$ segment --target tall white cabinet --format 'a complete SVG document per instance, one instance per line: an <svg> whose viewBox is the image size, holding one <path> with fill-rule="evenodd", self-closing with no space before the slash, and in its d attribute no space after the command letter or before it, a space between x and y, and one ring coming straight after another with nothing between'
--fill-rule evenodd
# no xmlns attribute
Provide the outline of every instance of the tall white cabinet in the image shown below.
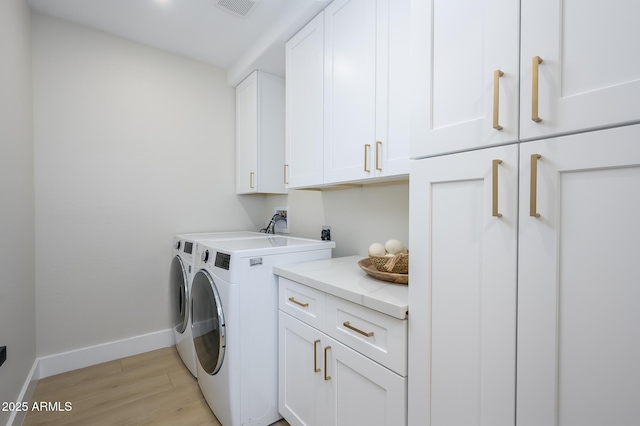
<svg viewBox="0 0 640 426"><path fill-rule="evenodd" d="M620 47L640 38L640 28L633 22L640 9L634 2L522 0L519 13L512 1L458 2L412 1L413 101L410 180L411 318L409 325L409 425L447 426L452 424L537 426L544 425L640 425L637 384L640 377L640 289L638 255L640 247L640 125L640 53ZM506 40L495 40L500 32Z"/></svg>

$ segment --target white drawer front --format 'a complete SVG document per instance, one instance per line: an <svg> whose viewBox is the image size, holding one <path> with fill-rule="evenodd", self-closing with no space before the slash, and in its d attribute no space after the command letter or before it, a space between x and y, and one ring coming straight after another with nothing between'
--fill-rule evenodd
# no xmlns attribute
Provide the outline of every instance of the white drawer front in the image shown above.
<svg viewBox="0 0 640 426"><path fill-rule="evenodd" d="M324 329L326 315L325 310L325 302L326 294L310 287L300 284L285 278L279 277L279 309L308 324L320 330Z"/></svg>
<svg viewBox="0 0 640 426"><path fill-rule="evenodd" d="M368 357L392 370L402 376L407 376L407 321L398 319L371 309L355 304L331 295L326 295L326 303L327 315L325 332L339 341Z"/></svg>

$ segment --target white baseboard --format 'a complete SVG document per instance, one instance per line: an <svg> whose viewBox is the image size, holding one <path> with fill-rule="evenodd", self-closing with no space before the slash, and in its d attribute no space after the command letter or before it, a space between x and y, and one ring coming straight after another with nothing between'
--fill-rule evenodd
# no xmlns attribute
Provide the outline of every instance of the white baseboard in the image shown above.
<svg viewBox="0 0 640 426"><path fill-rule="evenodd" d="M174 334L172 328L160 331L111 342L39 358L35 361L38 365L35 379L37 380L54 375L134 355L175 345Z"/></svg>
<svg viewBox="0 0 640 426"><path fill-rule="evenodd" d="M33 397L38 380L54 375L146 352L175 345L175 338L172 328L151 333L62 353L41 357L36 359L27 377L17 400L30 402ZM7 422L8 426L23 424L27 411L13 411Z"/></svg>
<svg viewBox="0 0 640 426"><path fill-rule="evenodd" d="M18 397L17 402L30 401L33 397L38 380L37 376L38 370L38 359L36 359L27 377ZM8 426L16 425L22 425L26 417L27 411L12 410L12 411L7 423Z"/></svg>

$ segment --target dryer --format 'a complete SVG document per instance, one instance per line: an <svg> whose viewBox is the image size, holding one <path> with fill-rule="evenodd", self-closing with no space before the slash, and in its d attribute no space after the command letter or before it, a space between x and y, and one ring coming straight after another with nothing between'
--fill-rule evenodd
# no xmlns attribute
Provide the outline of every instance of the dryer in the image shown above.
<svg viewBox="0 0 640 426"><path fill-rule="evenodd" d="M198 383L207 402L215 415L223 426L255 424L269 425L282 418L278 412L278 366L277 309L278 297L277 280L272 268L278 265L330 258L335 243L328 241L320 241L289 237L272 236L268 238L199 242L197 246L196 263L198 270L194 276L192 288L193 293L192 332L197 359Z"/></svg>
<svg viewBox="0 0 640 426"><path fill-rule="evenodd" d="M192 374L197 378L196 358L191 331L191 320L190 316L191 306L190 296L191 292L191 284L194 273L194 263L196 251L196 242L202 240L217 240L272 237L272 235L257 232L245 231L230 231L224 232L181 234L175 236L173 246L173 256L170 267L170 277L169 281L170 291L170 307L175 340L177 350L183 362Z"/></svg>

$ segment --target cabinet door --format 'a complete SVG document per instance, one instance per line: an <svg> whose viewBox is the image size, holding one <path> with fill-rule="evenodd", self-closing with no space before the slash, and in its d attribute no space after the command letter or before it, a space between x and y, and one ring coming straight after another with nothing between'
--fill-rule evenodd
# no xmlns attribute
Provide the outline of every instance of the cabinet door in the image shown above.
<svg viewBox="0 0 640 426"><path fill-rule="evenodd" d="M594 0L522 0L521 95L521 140L532 139L547 135L567 133L631 122L640 121L640 50L630 46L640 37L640 27L637 22L640 15L640 1L614 0L605 2ZM538 85L534 84L533 69L537 69ZM532 103L538 97L537 114ZM533 61L533 57L540 57L542 62Z"/></svg>
<svg viewBox="0 0 640 426"><path fill-rule="evenodd" d="M410 242L411 252L409 297L411 301L409 329L409 424L432 426L463 425L513 425L515 408L517 221L518 146L512 145L419 160L411 163L410 198Z"/></svg>
<svg viewBox="0 0 640 426"><path fill-rule="evenodd" d="M385 55L378 54L378 78L382 80L377 89L377 96L388 99L387 109L385 114L385 105L380 106L376 118L376 139L373 158L373 169L376 177L386 177L409 174L410 128L411 71L410 64L411 60L410 41L410 0L393 0L388 3L388 59L384 59Z"/></svg>
<svg viewBox="0 0 640 426"><path fill-rule="evenodd" d="M387 17L388 13L387 0L336 0L325 9L325 52L324 153L324 183L343 182L364 179L373 176L373 160L376 138L376 118L378 114L377 108L387 108L386 92L377 95L379 80L376 75L378 63L385 63L388 59L386 48L387 44ZM386 49L378 49L381 43Z"/></svg>
<svg viewBox="0 0 640 426"><path fill-rule="evenodd" d="M279 411L292 426L313 425L321 426L325 425L325 414L326 394L328 386L323 379L324 366L322 362L323 358L322 350L323 334L298 320L279 310Z"/></svg>
<svg viewBox="0 0 640 426"><path fill-rule="evenodd" d="M521 144L518 298L518 349L517 426L562 425L598 426L605 425L628 426L640 424L640 410L638 388L640 381L640 336L638 332L640 305L640 223L640 126L629 126Z"/></svg>
<svg viewBox="0 0 640 426"><path fill-rule="evenodd" d="M236 192L240 194L257 192L257 154L258 132L258 77L257 72L254 72L236 87L236 183Z"/></svg>
<svg viewBox="0 0 640 426"><path fill-rule="evenodd" d="M323 27L323 13L322 12L286 43L285 57L286 63L286 144L287 183L289 188L296 188L323 184L323 66L324 50Z"/></svg>
<svg viewBox="0 0 640 426"><path fill-rule="evenodd" d="M412 91L415 95L411 114L412 124L411 157L415 158L511 142L518 139L519 35L519 2L504 0L477 1L473 0L413 0L411 4L411 36L413 65ZM498 77L494 78L495 71L499 71Z"/></svg>
<svg viewBox="0 0 640 426"><path fill-rule="evenodd" d="M327 417L325 425L330 426L349 426L356 425L379 426L392 426L405 425L407 412L406 403L407 388L406 379L366 357L330 338L323 345L323 354L327 360L327 370L324 377L331 377L325 382L331 385L327 402Z"/></svg>

